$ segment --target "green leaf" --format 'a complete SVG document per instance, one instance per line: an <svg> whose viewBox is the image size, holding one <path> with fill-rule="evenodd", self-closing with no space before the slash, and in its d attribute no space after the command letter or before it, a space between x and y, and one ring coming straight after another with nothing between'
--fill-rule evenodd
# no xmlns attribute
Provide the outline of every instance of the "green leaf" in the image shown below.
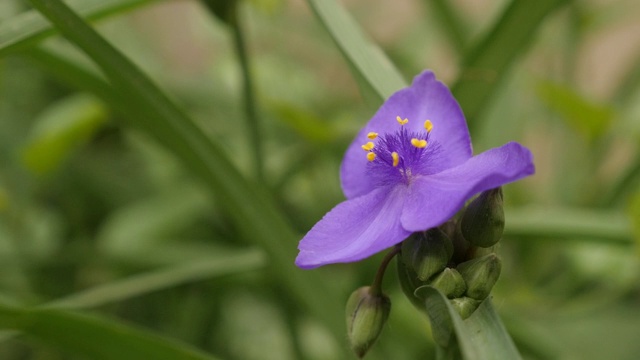
<svg viewBox="0 0 640 360"><path fill-rule="evenodd" d="M234 221L238 229L247 241L260 245L269 255L273 273L278 277L278 283L294 297L303 303L339 337L345 331L342 316L342 306L337 296L332 296L331 286L321 277L320 272L303 272L296 268L293 263L297 252L295 245L298 239L271 197L267 193L263 185L251 182L244 178L226 157L222 149L211 141L195 124L132 63L108 43L59 0L31 0L32 4L52 21L62 34L84 51L100 66L113 85L117 96L111 91L105 97L126 113L125 124L146 133L175 154L186 166L203 179L216 196L217 202ZM95 86L100 92L104 89L100 86ZM92 85L100 84L93 81Z"/></svg>
<svg viewBox="0 0 640 360"><path fill-rule="evenodd" d="M505 211L505 236L526 237L567 238L589 239L596 241L605 241L626 246L630 245L633 240L631 221L621 212L608 210L580 209L572 208L546 208L539 208L509 209Z"/></svg>
<svg viewBox="0 0 640 360"><path fill-rule="evenodd" d="M40 14L36 11L27 11L5 22L0 23L0 57L13 52L21 50L26 46L32 45L56 33L55 28ZM67 4L84 17L91 20L96 20L150 3L158 1L159 0L70 0Z"/></svg>
<svg viewBox="0 0 640 360"><path fill-rule="evenodd" d="M210 256L184 264L164 268L132 276L128 278L97 286L44 305L47 307L68 308L76 309L96 307L138 296L151 292L169 288L178 285L236 273L259 269L266 265L266 256L262 251L254 249L250 250L228 252Z"/></svg>
<svg viewBox="0 0 640 360"><path fill-rule="evenodd" d="M563 120L576 130L581 133L590 141L597 139L603 136L614 118L615 114L613 107L605 104L598 104L588 100L571 88L563 85L554 83L547 81L542 81L538 87L538 94L548 107L560 114Z"/></svg>
<svg viewBox="0 0 640 360"><path fill-rule="evenodd" d="M81 94L68 97L55 103L48 108L35 120L35 124L32 129L30 139L23 151L23 161L30 170L37 174L47 173L54 169L74 150L87 142L107 119L107 113L103 104L92 96Z"/></svg>
<svg viewBox="0 0 640 360"><path fill-rule="evenodd" d="M361 91L366 99L371 94L371 103L379 106L385 99L398 90L407 86L402 76L382 51L365 36L357 24L350 16L346 10L334 0L307 0L318 18L328 31L340 50L347 60L360 86Z"/></svg>
<svg viewBox="0 0 640 360"><path fill-rule="evenodd" d="M0 305L0 328L18 330L29 337L37 341L52 345L68 353L83 356L90 359L111 360L138 360L143 359L166 360L211 360L215 358L198 350L187 344L171 339L162 337L148 331L96 316L54 309L24 309Z"/></svg>
<svg viewBox="0 0 640 360"><path fill-rule="evenodd" d="M457 81L452 88L453 93L464 111L469 126L472 134L479 125L477 124L478 118L490 102L502 80L519 55L525 52L535 36L534 35L547 16L568 2L568 0L547 0L529 1L513 0L492 27L463 57L461 74Z"/></svg>
<svg viewBox="0 0 640 360"><path fill-rule="evenodd" d="M478 309L466 320L462 320L447 298L434 288L429 286L424 286L417 290L417 295L424 299L425 308L431 323L434 339L441 348L439 352L439 359L455 359L459 355L466 360L522 359L518 351L495 311L489 298L482 302Z"/></svg>

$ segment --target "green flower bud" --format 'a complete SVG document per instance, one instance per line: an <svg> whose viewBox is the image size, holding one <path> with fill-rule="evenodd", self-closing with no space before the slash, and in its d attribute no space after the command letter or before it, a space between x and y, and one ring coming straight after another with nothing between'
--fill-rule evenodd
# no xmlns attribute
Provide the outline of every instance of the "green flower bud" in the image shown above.
<svg viewBox="0 0 640 360"><path fill-rule="evenodd" d="M497 188L482 192L479 196L470 203L465 210L461 222L461 229L463 237L472 244L479 247L491 247L499 241L503 233L505 221L503 207L503 198L502 187Z"/></svg>
<svg viewBox="0 0 640 360"><path fill-rule="evenodd" d="M481 304L482 300L478 300L468 297L460 297L451 300L451 303L463 320L469 317L478 307Z"/></svg>
<svg viewBox="0 0 640 360"><path fill-rule="evenodd" d="M458 265L457 269L467 284L466 296L479 300L483 300L490 294L491 290L499 277L501 269L501 262L495 253L491 253L484 256L467 261Z"/></svg>
<svg viewBox="0 0 640 360"><path fill-rule="evenodd" d="M382 330L388 318L391 307L390 299L385 295L381 294L377 295L370 292L370 287L366 286L358 289L352 293L348 300L346 307L347 326L348 336L352 350L359 358L363 357L375 342Z"/></svg>
<svg viewBox="0 0 640 360"><path fill-rule="evenodd" d="M425 281L435 274L443 270L450 260L453 253L453 245L443 231L437 228L433 228L424 232L413 233L410 237L403 242L401 251L403 260L408 267L414 270L420 280Z"/></svg>
<svg viewBox="0 0 640 360"><path fill-rule="evenodd" d="M430 285L437 289L450 299L459 297L463 295L466 290L466 284L460 273L455 269L449 268L445 268L442 272L437 275L430 283Z"/></svg>

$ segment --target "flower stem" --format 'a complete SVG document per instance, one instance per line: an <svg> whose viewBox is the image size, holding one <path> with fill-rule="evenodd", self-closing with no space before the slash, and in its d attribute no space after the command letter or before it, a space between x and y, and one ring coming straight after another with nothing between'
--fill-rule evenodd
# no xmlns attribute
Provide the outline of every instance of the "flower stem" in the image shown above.
<svg viewBox="0 0 640 360"><path fill-rule="evenodd" d="M377 271L376 275L372 284L370 287L369 293L372 295L381 295L382 291L381 287L384 274L388 266L391 261L400 251L401 247L396 245L392 250L387 253L383 259Z"/></svg>

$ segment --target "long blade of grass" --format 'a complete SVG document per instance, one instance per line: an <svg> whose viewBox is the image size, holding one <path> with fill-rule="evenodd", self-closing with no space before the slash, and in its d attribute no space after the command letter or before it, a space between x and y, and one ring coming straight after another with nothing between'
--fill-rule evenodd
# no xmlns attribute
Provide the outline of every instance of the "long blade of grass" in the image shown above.
<svg viewBox="0 0 640 360"><path fill-rule="evenodd" d="M478 126L478 118L490 102L492 97L500 84L517 58L525 52L534 38L534 34L540 27L546 17L568 2L568 0L541 0L535 1L513 0L491 28L463 57L460 76L452 88L452 92L463 108L470 130L473 134Z"/></svg>
<svg viewBox="0 0 640 360"><path fill-rule="evenodd" d="M325 27L340 50L349 63L357 78L364 96L366 97L368 93L377 96L377 105L381 104L388 97L396 91L408 85L400 73L389 60L379 47L372 43L365 35L354 20L350 16L346 10L334 0L307 0L309 4L320 21Z"/></svg>
<svg viewBox="0 0 640 360"><path fill-rule="evenodd" d="M505 235L521 237L589 239L596 241L605 241L626 246L633 244L633 234L631 221L623 213L618 211L562 208L529 208L527 209L510 209L506 210Z"/></svg>
<svg viewBox="0 0 640 360"><path fill-rule="evenodd" d="M173 287L178 285L246 271L256 270L266 266L267 262L266 256L262 251L255 249L236 253L208 256L207 258L144 273L106 284L97 286L46 304L45 307L77 309L96 307L110 303L120 301L152 292Z"/></svg>
<svg viewBox="0 0 640 360"><path fill-rule="evenodd" d="M143 359L166 360L213 360L213 357L198 350L189 345L170 338L165 338L145 330L104 318L54 309L23 309L0 305L0 328L17 330L27 334L29 338L54 346L68 353L82 356L91 359L116 360L138 360Z"/></svg>
<svg viewBox="0 0 640 360"><path fill-rule="evenodd" d="M14 17L10 20L0 24L0 57L19 50L34 43L42 40L56 33L56 30L46 18L36 11L27 11ZM68 3L71 8L85 18L92 20L97 20L115 14L151 3L159 1L160 0L71 0Z"/></svg>
<svg viewBox="0 0 640 360"><path fill-rule="evenodd" d="M21 52L19 56L24 57L60 80L80 89L91 92L101 99L113 109L126 115L124 104L120 102L118 94L96 70L84 67L73 61L45 47L34 47Z"/></svg>
<svg viewBox="0 0 640 360"><path fill-rule="evenodd" d="M215 194L219 204L224 207L246 240L258 244L265 249L270 258L271 269L281 285L304 304L338 336L343 332L342 306L336 296L332 296L330 289L318 272L302 272L292 264L296 254L295 244L298 238L262 185L250 182L242 176L226 157L221 149L215 144L164 94L132 63L115 49L59 0L31 0L32 4L50 19L63 35L84 51L99 65L111 82L118 95L119 106L127 112L126 124L144 132L166 147L182 160L184 164L202 178Z"/></svg>

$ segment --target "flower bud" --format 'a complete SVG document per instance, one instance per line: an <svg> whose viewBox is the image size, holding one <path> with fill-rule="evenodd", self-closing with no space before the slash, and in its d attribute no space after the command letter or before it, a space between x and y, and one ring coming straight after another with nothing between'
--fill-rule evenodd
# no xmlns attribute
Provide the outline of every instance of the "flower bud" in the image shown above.
<svg viewBox="0 0 640 360"><path fill-rule="evenodd" d="M503 197L502 188L498 187L487 191L482 192L479 196L470 203L465 210L461 222L461 229L463 237L472 244L479 247L491 247L499 241L503 233L505 221L503 207Z"/></svg>
<svg viewBox="0 0 640 360"><path fill-rule="evenodd" d="M437 289L450 299L456 298L462 296L466 289L466 284L460 273L455 269L450 268L446 268L436 276L435 275L434 279L428 284Z"/></svg>
<svg viewBox="0 0 640 360"><path fill-rule="evenodd" d="M406 265L415 272L420 280L424 281L428 280L431 276L443 270L450 260L453 253L453 245L443 231L437 228L433 228L423 232L414 233L402 243L402 258Z"/></svg>
<svg viewBox="0 0 640 360"><path fill-rule="evenodd" d="M460 297L451 300L451 304L461 317L463 320L469 317L478 307L481 304L482 300L478 300L468 297Z"/></svg>
<svg viewBox="0 0 640 360"><path fill-rule="evenodd" d="M477 300L483 300L490 294L491 290L499 277L501 269L501 262L495 253L491 253L484 256L467 261L458 265L457 269L466 283L467 287L465 295Z"/></svg>
<svg viewBox="0 0 640 360"><path fill-rule="evenodd" d="M381 294L377 295L370 292L370 287L366 286L358 289L352 293L348 300L346 307L347 324L348 336L352 350L361 359L375 342L382 330L388 318L391 307L390 299L385 295Z"/></svg>

